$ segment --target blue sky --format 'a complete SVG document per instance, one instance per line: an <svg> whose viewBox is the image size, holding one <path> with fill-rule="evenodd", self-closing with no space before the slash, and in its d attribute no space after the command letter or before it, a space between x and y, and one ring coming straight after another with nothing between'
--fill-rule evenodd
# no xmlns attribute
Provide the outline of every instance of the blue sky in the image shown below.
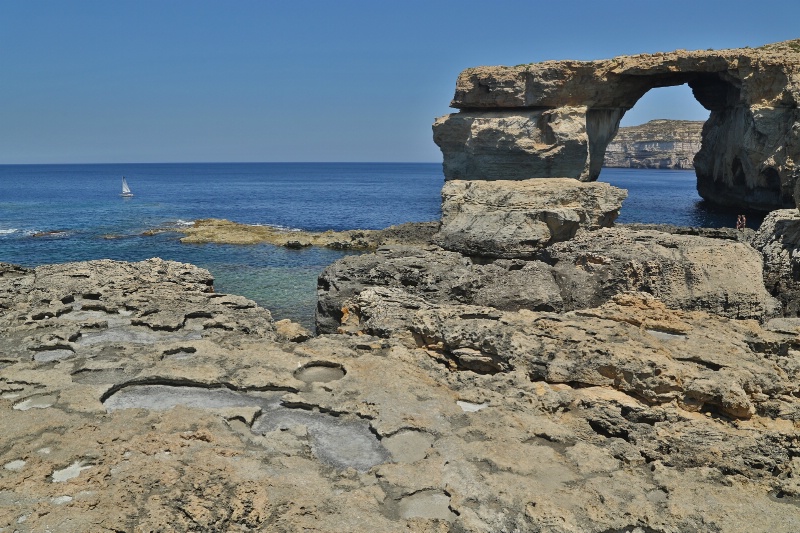
<svg viewBox="0 0 800 533"><path fill-rule="evenodd" d="M729 48L759 45L800 37L800 2L767 0L621 1L435 1L298 0L286 1L121 0L79 1L0 0L0 163L250 161L442 161L430 137L433 118L448 113L457 74L464 68L480 65L510 65L554 59L603 59L617 55L686 49ZM623 125L637 124L653 118L704 119L708 114L694 102L687 87L651 91L624 118Z"/></svg>

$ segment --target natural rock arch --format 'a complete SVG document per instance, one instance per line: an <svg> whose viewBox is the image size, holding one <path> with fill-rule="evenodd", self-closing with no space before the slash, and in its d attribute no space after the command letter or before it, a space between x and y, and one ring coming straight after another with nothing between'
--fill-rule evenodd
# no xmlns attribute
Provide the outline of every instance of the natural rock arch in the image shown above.
<svg viewBox="0 0 800 533"><path fill-rule="evenodd" d="M598 61L554 61L511 67L476 67L461 72L451 106L461 111L435 120L434 140L443 152L445 179L486 180L570 177L586 181L597 180L606 148L616 133L622 116L651 88L688 84L698 102L711 112L702 132L702 148L695 158L698 193L709 202L720 205L766 210L797 205L795 187L800 171L795 161L800 161L800 39L752 49L660 53L620 57Z"/></svg>

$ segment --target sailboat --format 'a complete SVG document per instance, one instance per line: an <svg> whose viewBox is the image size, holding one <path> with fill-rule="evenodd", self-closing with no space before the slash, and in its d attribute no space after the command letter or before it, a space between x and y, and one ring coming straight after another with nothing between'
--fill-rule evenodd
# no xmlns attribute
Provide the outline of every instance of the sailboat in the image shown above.
<svg viewBox="0 0 800 533"><path fill-rule="evenodd" d="M124 197L133 197L133 193L132 193L124 176L122 178L122 191L121 196Z"/></svg>

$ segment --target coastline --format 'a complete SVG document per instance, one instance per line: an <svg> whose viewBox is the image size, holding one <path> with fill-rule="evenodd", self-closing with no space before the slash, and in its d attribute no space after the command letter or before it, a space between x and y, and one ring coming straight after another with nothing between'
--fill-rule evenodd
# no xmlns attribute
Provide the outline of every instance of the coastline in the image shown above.
<svg viewBox="0 0 800 533"><path fill-rule="evenodd" d="M395 244L421 244L429 241L438 228L438 222L405 223L380 230L355 230L317 232L250 225L219 219L202 219L184 227L169 230L184 234L180 241L187 244L202 244L206 243L248 245L265 243L296 249L311 246L320 246L340 250L372 250L380 246Z"/></svg>
<svg viewBox="0 0 800 533"><path fill-rule="evenodd" d="M338 261L320 277L321 310L340 308L338 328L312 337L290 322L275 323L267 310L240 296L214 293L211 274L193 266L154 259L139 263L95 261L27 269L0 267L0 331L14 349L5 351L0 389L0 422L15 438L1 456L6 472L0 487L15 505L3 507L0 519L11 523L23 515L32 527L57 517L83 527L89 524L215 529L230 520L252 530L276 525L271 510L295 506L316 511L280 518L287 525L336 530L358 507L360 519L389 532L408 524L423 531L442 525L489 531L497 521L486 501L522 509L534 488L536 507L505 519L503 528L530 526L542 520L541 512L567 514L573 527L593 531L595 502L602 496L607 513L600 526L658 521L667 530L712 522L727 531L746 518L787 533L797 525L800 492L791 473L800 403L795 399L798 319L733 320L700 310L687 311L642 292L619 292L600 304L547 310L534 302L567 302L563 288L543 293L548 265L536 260L473 258L427 245L393 245ZM651 239L705 264L689 245L730 246L740 271L745 248L725 230L715 238L691 234L691 228L620 227L591 231L575 238L589 245L610 231L619 249L629 248L622 238ZM594 251L584 271L617 281L626 269L610 270ZM186 493L195 498L187 514ZM615 246L603 242L605 257Z"/></svg>

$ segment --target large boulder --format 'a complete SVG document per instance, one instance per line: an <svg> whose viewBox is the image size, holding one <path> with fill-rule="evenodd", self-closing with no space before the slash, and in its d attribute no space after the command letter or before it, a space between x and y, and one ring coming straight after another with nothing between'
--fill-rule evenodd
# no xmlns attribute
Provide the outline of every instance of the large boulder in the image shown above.
<svg viewBox="0 0 800 533"><path fill-rule="evenodd" d="M444 153L443 164L446 179L483 179L492 180L563 176L576 178L589 175L588 162L586 156L589 140L586 132L585 107L576 108L504 110L485 111L476 113L464 112L438 118L434 124L434 140Z"/></svg>
<svg viewBox="0 0 800 533"><path fill-rule="evenodd" d="M500 259L489 262L434 248L427 249L400 246L380 248L376 253L345 257L327 267L319 277L316 323L318 333L333 333L338 330L346 302L364 290L371 287L403 288L432 302L456 302L490 306L500 309L531 309L560 311L564 309L559 286L555 283L552 268L542 262Z"/></svg>
<svg viewBox="0 0 800 533"><path fill-rule="evenodd" d="M446 249L469 255L508 258L531 258L541 248L551 243L571 239L581 229L591 230L611 226L618 215L627 191L604 183L585 183L569 178L560 179L511 181L447 181L442 189L442 224L439 231L434 237L434 242Z"/></svg>
<svg viewBox="0 0 800 533"><path fill-rule="evenodd" d="M711 113L702 131L702 146L694 161L700 195L712 203L765 210L795 206L795 184L800 173L794 162L800 159L800 39L749 49L686 51L625 56L596 61L553 61L509 67L481 67L465 69L459 76L452 105L462 111L435 120L434 139L443 151L445 178L477 180L569 177L590 181L599 176L607 146L618 130L620 119L648 90L659 87L689 84L695 97Z"/></svg>
<svg viewBox="0 0 800 533"><path fill-rule="evenodd" d="M613 295L628 291L642 291L654 295L671 308L690 310L701 310L731 318L764 320L779 313L780 305L766 290L762 282L762 262L760 254L745 243L690 235L670 234L650 230L634 231L622 228L608 228L577 236L574 240L553 244L542 252L541 258L552 265L565 300L565 307L576 309L596 306L610 299Z"/></svg>

